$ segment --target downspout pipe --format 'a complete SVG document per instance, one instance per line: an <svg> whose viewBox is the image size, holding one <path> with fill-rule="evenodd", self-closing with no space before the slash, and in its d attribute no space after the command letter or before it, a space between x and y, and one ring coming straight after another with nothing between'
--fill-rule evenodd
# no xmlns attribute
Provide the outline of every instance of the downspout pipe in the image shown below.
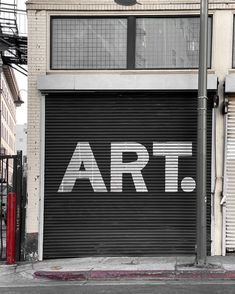
<svg viewBox="0 0 235 294"><path fill-rule="evenodd" d="M197 122L197 227L196 250L196 259L195 261L197 266L205 266L207 263L207 189L206 191L207 183L207 98L207 65L208 43L208 0L201 0L200 17L200 32L199 55L198 89L197 116L198 121Z"/></svg>

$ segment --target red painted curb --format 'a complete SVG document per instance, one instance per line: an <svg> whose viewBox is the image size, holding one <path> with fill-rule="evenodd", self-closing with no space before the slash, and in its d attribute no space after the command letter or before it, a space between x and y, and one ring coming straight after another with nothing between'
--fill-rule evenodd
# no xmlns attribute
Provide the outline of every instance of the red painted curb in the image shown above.
<svg viewBox="0 0 235 294"><path fill-rule="evenodd" d="M44 278L54 280L68 280L66 281L73 280L87 280L88 278L88 272L86 271L64 271L65 272L59 271L58 272L52 271L38 271L34 273L34 277L37 278Z"/></svg>
<svg viewBox="0 0 235 294"><path fill-rule="evenodd" d="M177 281L180 280L235 280L235 271L201 271L197 270L193 271L144 271L140 270L135 271L121 270L96 270L92 271L37 271L33 274L35 278L42 278L54 280L72 281L76 280L80 281L85 280L117 280L124 279L122 280L141 279L167 280Z"/></svg>
<svg viewBox="0 0 235 294"><path fill-rule="evenodd" d="M163 280L169 279L173 279L175 274L174 271L149 271L137 270L133 271L129 270L118 270L120 271L115 270L111 270L109 271L92 271L90 272L90 276L89 278L94 280L105 279L154 279L165 279Z"/></svg>

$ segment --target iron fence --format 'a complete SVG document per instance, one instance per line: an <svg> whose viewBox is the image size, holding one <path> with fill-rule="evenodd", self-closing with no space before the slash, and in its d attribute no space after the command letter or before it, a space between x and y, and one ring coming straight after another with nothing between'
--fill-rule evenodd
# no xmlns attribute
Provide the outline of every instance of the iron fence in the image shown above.
<svg viewBox="0 0 235 294"><path fill-rule="evenodd" d="M25 201L26 197L25 178L23 181L23 172L22 153L21 151L14 155L0 155L0 219L0 260L6 260L6 248L7 216L7 196L9 192L16 192L16 252L15 250L16 257L16 261L24 260L24 233L25 211Z"/></svg>

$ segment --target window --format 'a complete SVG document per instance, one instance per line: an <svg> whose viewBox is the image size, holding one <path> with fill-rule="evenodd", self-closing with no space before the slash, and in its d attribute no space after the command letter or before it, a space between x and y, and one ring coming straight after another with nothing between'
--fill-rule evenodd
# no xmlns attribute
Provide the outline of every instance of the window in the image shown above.
<svg viewBox="0 0 235 294"><path fill-rule="evenodd" d="M187 17L181 18L177 17L173 18L167 17L169 18L137 18L136 25L136 68L197 68L199 60L199 43L200 19L197 17ZM208 39L208 65L210 68L210 47L211 41L210 37ZM211 18L209 18L209 36L211 35Z"/></svg>
<svg viewBox="0 0 235 294"><path fill-rule="evenodd" d="M158 69L197 68L199 60L199 37L200 21L199 17L139 17L130 16L122 18L98 17L94 18L62 17L52 17L51 22L51 69ZM208 68L211 64L211 34L212 18L209 16L208 61Z"/></svg>
<svg viewBox="0 0 235 294"><path fill-rule="evenodd" d="M127 34L127 19L109 18L52 18L52 69L99 69L126 68Z"/></svg>

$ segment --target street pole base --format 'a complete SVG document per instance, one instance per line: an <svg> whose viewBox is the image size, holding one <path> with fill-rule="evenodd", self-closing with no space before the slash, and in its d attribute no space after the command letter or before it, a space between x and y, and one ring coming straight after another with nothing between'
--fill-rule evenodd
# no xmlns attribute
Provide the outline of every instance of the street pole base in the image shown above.
<svg viewBox="0 0 235 294"><path fill-rule="evenodd" d="M208 266L207 260L205 259L197 259L196 257L195 262L195 266L199 268L207 268Z"/></svg>

